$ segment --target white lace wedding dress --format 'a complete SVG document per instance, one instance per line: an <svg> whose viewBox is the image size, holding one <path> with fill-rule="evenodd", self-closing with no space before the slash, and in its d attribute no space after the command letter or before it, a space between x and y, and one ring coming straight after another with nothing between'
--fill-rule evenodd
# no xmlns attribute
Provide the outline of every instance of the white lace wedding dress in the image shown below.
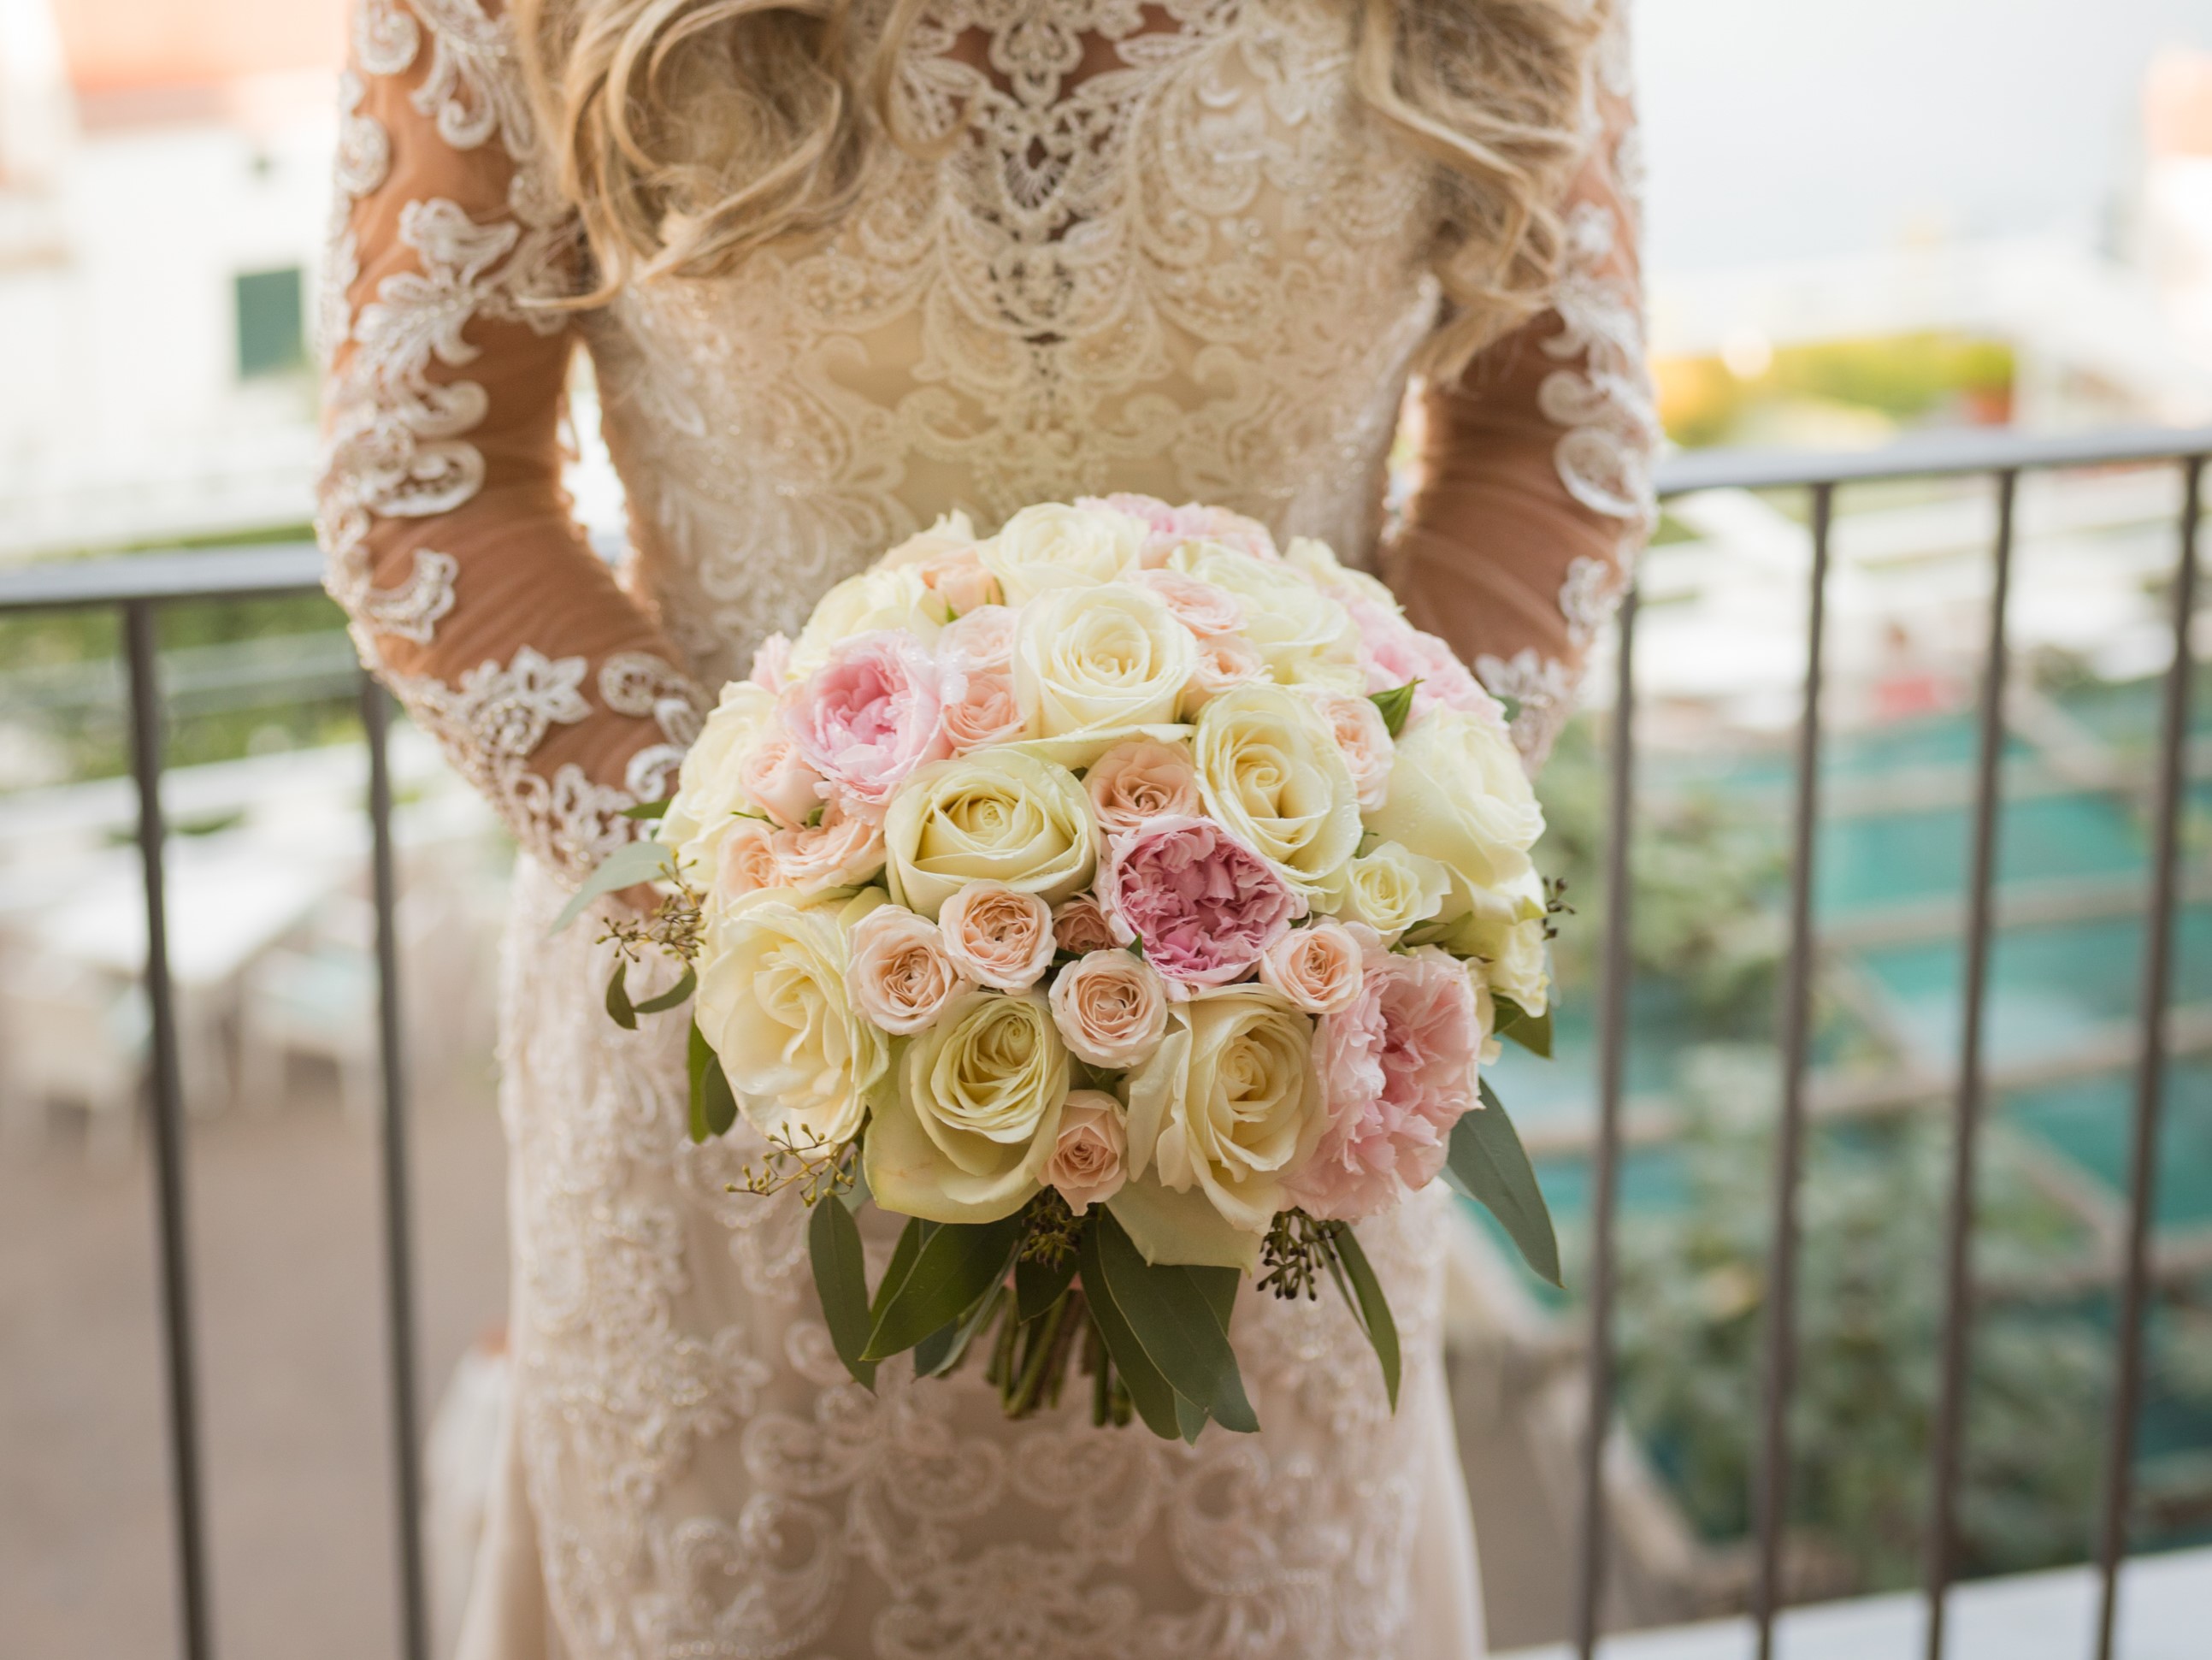
<svg viewBox="0 0 2212 1660"><path fill-rule="evenodd" d="M574 228L549 179L505 27L471 0L359 0L323 331L333 365L323 532L363 650L509 817L527 854L505 973L502 1108L511 1143L513 1406L462 1651L468 1660L1050 1660L1459 1658L1482 1650L1473 1538L1440 1368L1440 1191L1361 1231L1389 1292L1407 1356L1402 1403L1389 1413L1372 1355L1334 1299L1285 1304L1245 1294L1236 1335L1263 1434L1205 1433L1194 1449L1090 1426L1085 1403L1010 1425L973 1378L915 1383L894 1363L872 1395L844 1375L815 1308L799 1206L727 1192L749 1146L687 1142L679 1016L622 1033L597 1006L606 969L586 926L546 939L562 879L628 832L619 808L659 794L696 721L697 698L874 553L957 504L988 526L1024 502L1118 489L1224 503L1370 558L1409 362L1437 321L1431 166L1380 131L1352 94L1347 7L1324 0L941 0L916 33L898 91L920 131L965 131L939 154L887 160L840 231L811 250L760 255L723 280L632 288L580 325L634 526L625 581L669 644L592 629L610 607L544 598L602 581L516 433L550 425L572 325L526 302L567 283ZM1519 418L1541 428L1540 472L1521 486L1571 526L1538 579L1551 633L1501 644L1480 666L1540 748L1641 520L1649 434L1617 179L1634 173L1616 44L1591 94L1594 188L1570 214L1574 248ZM625 723L633 734L611 771L582 735ZM1111 48L1107 70L1073 76L1086 43Z"/></svg>

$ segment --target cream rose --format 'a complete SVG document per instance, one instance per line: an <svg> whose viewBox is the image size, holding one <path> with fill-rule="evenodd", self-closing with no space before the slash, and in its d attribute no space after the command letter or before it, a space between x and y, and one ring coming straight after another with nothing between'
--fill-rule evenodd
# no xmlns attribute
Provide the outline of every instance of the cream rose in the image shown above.
<svg viewBox="0 0 2212 1660"><path fill-rule="evenodd" d="M1359 635L1351 614L1310 577L1282 562L1257 559L1213 544L1193 543L1178 549L1170 560L1170 568L1224 589L1239 601L1244 616L1243 633L1279 680L1288 684L1334 684L1356 691L1364 684L1358 656Z"/></svg>
<svg viewBox="0 0 2212 1660"><path fill-rule="evenodd" d="M1056 903L1085 887L1095 871L1097 830L1087 794L1067 769L1014 750L989 750L925 765L903 781L888 806L884 824L889 882L893 898L933 920L949 897L972 881L994 881Z"/></svg>
<svg viewBox="0 0 2212 1660"><path fill-rule="evenodd" d="M1383 842L1347 863L1334 909L1342 918L1368 925L1389 944L1411 927L1439 914L1452 884L1449 872L1437 860L1413 853L1395 842Z"/></svg>
<svg viewBox="0 0 2212 1660"><path fill-rule="evenodd" d="M1285 1203L1284 1183L1308 1158L1325 1127L1321 1091L1311 1055L1310 1020L1271 991L1236 986L1200 995L1175 1010L1169 1032L1153 1061L1129 1075L1129 1168L1133 1180L1153 1171L1160 1185L1171 1192L1200 1191L1221 1219L1249 1236L1263 1233ZM1157 1241L1147 1256L1160 1261Z"/></svg>
<svg viewBox="0 0 2212 1660"><path fill-rule="evenodd" d="M1543 920L1540 915L1500 924L1487 917L1469 917L1454 929L1453 947L1466 946L1482 963L1481 980L1493 994L1508 998L1530 1016L1541 1016L1548 1006L1549 958Z"/></svg>
<svg viewBox="0 0 2212 1660"><path fill-rule="evenodd" d="M932 1027L951 1000L975 989L954 965L935 925L901 906L885 903L867 913L849 930L847 984L851 1002L867 1020L886 1032L908 1037Z"/></svg>
<svg viewBox="0 0 2212 1660"><path fill-rule="evenodd" d="M1127 1140L1124 1109L1115 1097L1098 1091L1082 1090L1071 1092L1063 1110L1056 1146L1042 1172L1045 1183L1058 1191L1075 1214L1083 1214L1091 1203L1104 1203L1121 1191L1126 1181L1125 1161Z"/></svg>
<svg viewBox="0 0 2212 1660"><path fill-rule="evenodd" d="M824 665L838 643L856 635L886 630L906 633L925 646L932 645L951 613L945 599L933 591L915 566L887 567L878 565L836 585L823 597L791 648L786 669L788 680L802 680Z"/></svg>
<svg viewBox="0 0 2212 1660"><path fill-rule="evenodd" d="M1087 769L1084 781L1100 826L1109 836L1138 828L1150 819L1164 816L1197 817L1203 812L1196 771L1188 750L1180 745L1145 739L1119 743L1101 755Z"/></svg>
<svg viewBox="0 0 2212 1660"><path fill-rule="evenodd" d="M1395 747L1387 724L1374 701L1365 695L1320 689L1307 693L1332 733L1354 781L1358 803L1363 812L1373 812L1386 798Z"/></svg>
<svg viewBox="0 0 2212 1660"><path fill-rule="evenodd" d="M1263 984L1305 1012L1316 1014L1336 1013L1357 1001L1361 990L1364 954L1361 940L1352 930L1338 923L1324 921L1286 933L1261 958L1259 971Z"/></svg>
<svg viewBox="0 0 2212 1660"><path fill-rule="evenodd" d="M1361 837L1360 812L1352 774L1329 730L1304 696L1282 687L1255 684L1225 693L1206 705L1197 723L1192 747L1210 815L1273 866L1297 893L1311 901L1330 888Z"/></svg>
<svg viewBox="0 0 2212 1660"><path fill-rule="evenodd" d="M1116 510L1048 504L1034 505L1018 513L979 551L984 567L996 578L1006 605L1021 606L1050 590L1112 582L1139 569L1146 531L1141 522Z"/></svg>
<svg viewBox="0 0 2212 1660"><path fill-rule="evenodd" d="M773 889L741 900L710 919L700 966L694 1012L700 1030L715 1051L746 1122L763 1135L802 1146L841 1144L858 1134L866 1116L867 1096L889 1067L888 1041L856 1012L845 990L848 962L847 930L883 899L873 889L857 899L812 902Z"/></svg>
<svg viewBox="0 0 2212 1660"><path fill-rule="evenodd" d="M988 1222L1012 1214L1040 1189L1045 1164L1055 1150L1069 1085L1070 1063L1042 994L976 992L953 1000L936 1025L908 1043L895 1089L883 1092L866 1142L865 1169L873 1197L890 1210L942 1222Z"/></svg>
<svg viewBox="0 0 2212 1660"><path fill-rule="evenodd" d="M1185 731L1176 720L1182 694L1194 669L1198 648L1192 635L1151 591L1125 582L1058 590L1025 606L1017 629L1013 686L1035 737L1025 745L1034 752L1070 766L1085 765L1118 740L1137 736L1170 739Z"/></svg>
<svg viewBox="0 0 2212 1660"><path fill-rule="evenodd" d="M775 852L775 833L767 820L750 818L735 818L717 842L712 875L712 903L723 906L755 891L786 885Z"/></svg>
<svg viewBox="0 0 2212 1660"><path fill-rule="evenodd" d="M677 790L655 833L658 840L672 849L680 864L698 873L714 869L720 844L739 817L755 811L744 787L744 763L755 741L775 721L776 696L750 682L728 683L680 766Z"/></svg>
<svg viewBox="0 0 2212 1660"><path fill-rule="evenodd" d="M1059 1031L1071 1051L1092 1066L1121 1071L1141 1065L1156 1054L1167 1028L1169 999L1164 981L1149 964L1125 949L1099 949L1088 953L1060 971L1051 988L1049 1003Z"/></svg>
<svg viewBox="0 0 2212 1660"><path fill-rule="evenodd" d="M1375 832L1445 866L1452 882L1437 919L1447 927L1443 943L1460 955L1480 954L1481 939L1500 926L1542 915L1542 888L1529 853L1543 830L1543 816L1517 753L1503 731L1486 719L1438 707L1409 726L1399 737L1386 801L1368 818ZM1470 934L1463 944L1455 933L1463 922Z"/></svg>
<svg viewBox="0 0 2212 1660"><path fill-rule="evenodd" d="M944 946L957 969L968 978L1003 991L1022 991L1035 984L1049 967L1055 948L1051 909L1039 897L991 882L976 882L962 888L945 901L938 917Z"/></svg>
<svg viewBox="0 0 2212 1660"><path fill-rule="evenodd" d="M1284 562L1312 578L1320 587L1339 599L1355 599L1381 605L1395 615L1403 613L1396 597L1384 583L1366 572L1343 565L1329 545L1312 538L1293 538L1283 551Z"/></svg>

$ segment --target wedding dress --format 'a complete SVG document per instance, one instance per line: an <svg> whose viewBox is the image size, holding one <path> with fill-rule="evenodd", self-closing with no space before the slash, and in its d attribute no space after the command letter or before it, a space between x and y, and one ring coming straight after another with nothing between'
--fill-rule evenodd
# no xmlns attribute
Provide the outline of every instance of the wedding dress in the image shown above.
<svg viewBox="0 0 2212 1660"><path fill-rule="evenodd" d="M1587 101L1588 158L1565 210L1569 251L1551 312L1414 400L1415 487L1384 524L1383 482L1413 360L1439 320L1434 166L1385 132L1354 96L1346 0L940 0L915 29L896 90L915 131L951 142L888 153L841 227L815 244L757 253L722 279L635 285L582 318L532 302L574 291L580 239L544 157L506 23L474 0L356 0L321 330L329 371L321 532L362 654L505 816L526 853L503 984L503 1111L511 1146L513 1384L498 1485L461 1646L467 1660L988 1660L1079 1657L1455 1660L1482 1649L1471 1530L1443 1391L1439 1337L1441 1189L1360 1231L1391 1296L1408 1359L1395 1417L1371 1354L1340 1305L1243 1297L1236 1335L1263 1433L1205 1432L1193 1449L1090 1425L1084 1403L1011 1425L974 1378L915 1383L890 1364L872 1395L845 1376L814 1306L799 1205L726 1190L750 1152L743 1137L688 1143L679 1014L621 1032L598 1007L606 970L588 925L546 938L566 884L633 831L621 809L665 794L708 690L742 672L762 635L796 627L826 587L955 506L988 528L1024 502L1124 489L1223 503L1385 569L1417 623L1445 635L1517 708L1515 736L1538 757L1570 705L1577 667L1646 527L1653 417L1643 375L1632 231L1638 159L1618 30L1600 55ZM558 485L562 390L580 340L629 506L631 551L617 575L580 538Z"/></svg>

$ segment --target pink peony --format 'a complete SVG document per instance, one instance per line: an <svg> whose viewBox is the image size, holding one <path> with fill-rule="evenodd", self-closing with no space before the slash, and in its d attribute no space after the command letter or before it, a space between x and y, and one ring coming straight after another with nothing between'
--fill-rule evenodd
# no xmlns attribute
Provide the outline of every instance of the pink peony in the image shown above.
<svg viewBox="0 0 2212 1660"><path fill-rule="evenodd" d="M1139 573L1139 584L1151 589L1167 605L1171 613L1194 634L1203 636L1232 634L1243 627L1243 611L1236 596L1218 586L1165 569L1149 569Z"/></svg>
<svg viewBox="0 0 2212 1660"><path fill-rule="evenodd" d="M938 670L928 651L911 637L892 630L862 634L836 645L827 663L804 682L787 688L780 699L781 718L805 759L840 792L869 806L880 806L917 766L948 756L951 745L942 729Z"/></svg>
<svg viewBox="0 0 2212 1660"><path fill-rule="evenodd" d="M1198 817L1203 812L1199 778L1189 752L1182 745L1146 739L1120 742L1106 751L1087 770L1084 779L1100 825L1109 836L1134 830L1150 820L1163 817Z"/></svg>
<svg viewBox="0 0 2212 1660"><path fill-rule="evenodd" d="M1304 910L1304 903L1266 861L1218 824L1195 817L1162 817L1110 840L1097 894L1119 931L1142 942L1147 958L1173 988L1216 987L1242 978Z"/></svg>
<svg viewBox="0 0 2212 1660"><path fill-rule="evenodd" d="M1433 946L1403 954L1389 952L1370 936L1358 999L1349 1008L1319 1021L1314 1056L1322 1080L1327 1126L1308 1163L1285 1184L1295 1201L1319 1219L1354 1220L1379 1213L1432 1181L1444 1161L1450 1129L1461 1116L1478 1106L1476 1067L1480 1038L1474 990L1463 965Z"/></svg>
<svg viewBox="0 0 2212 1660"><path fill-rule="evenodd" d="M1172 550L1184 543L1200 539L1218 543L1257 557L1273 560L1279 556L1269 530L1259 521L1223 508L1189 502L1176 508L1158 498L1137 493L1118 493L1102 498L1082 498L1076 507L1115 510L1143 521L1148 532L1141 558L1144 567L1154 569L1164 564Z"/></svg>
<svg viewBox="0 0 2212 1660"><path fill-rule="evenodd" d="M801 757L794 742L787 736L772 736L747 753L739 767L739 782L747 797L782 828L800 826L823 806L827 791L823 780Z"/></svg>
<svg viewBox="0 0 2212 1660"><path fill-rule="evenodd" d="M945 734L956 753L1017 740L1027 734L1027 720L1018 703L1011 677L1001 671L947 671L944 681L943 719Z"/></svg>
<svg viewBox="0 0 2212 1660"><path fill-rule="evenodd" d="M1418 629L1376 600L1357 596L1338 596L1352 616L1361 637L1361 659L1370 692L1389 690L1419 679L1413 700L1414 713L1424 713L1439 704L1502 723L1503 709L1439 637Z"/></svg>

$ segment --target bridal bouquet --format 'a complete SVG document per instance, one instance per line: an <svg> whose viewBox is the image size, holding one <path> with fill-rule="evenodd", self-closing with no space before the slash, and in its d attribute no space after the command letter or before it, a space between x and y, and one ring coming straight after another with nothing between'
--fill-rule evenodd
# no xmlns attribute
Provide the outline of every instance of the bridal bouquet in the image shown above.
<svg viewBox="0 0 2212 1660"><path fill-rule="evenodd" d="M1371 1341L1395 1405L1400 1354L1389 1306L1353 1228L1441 1177L1489 1207L1537 1272L1558 1280L1553 1231L1521 1145L1479 1069L1504 1036L1548 1054L1547 941L1558 902L1530 859L1543 820L1505 730L1504 712L1438 640L1408 625L1386 588L1310 539L1278 550L1261 525L1218 508L1121 496L1027 508L987 539L955 514L829 593L795 641L774 636L709 718L653 832L597 871L562 921L600 894L657 882L658 909L610 925L618 958L605 1003L617 1023L690 1003L691 1134L703 1140L744 1118L767 1145L742 1187L800 1191L825 1323L845 1366L871 1387L878 1363L912 1350L917 1373L944 1374L976 1353L1014 1415L1054 1402L1079 1369L1099 1422L1139 1419L1162 1437L1257 1428L1229 1333L1239 1277L1288 1298L1334 1284ZM854 1213L865 1202L910 1219L872 1291ZM666 990L633 1002L629 974L656 954L684 965Z"/></svg>

